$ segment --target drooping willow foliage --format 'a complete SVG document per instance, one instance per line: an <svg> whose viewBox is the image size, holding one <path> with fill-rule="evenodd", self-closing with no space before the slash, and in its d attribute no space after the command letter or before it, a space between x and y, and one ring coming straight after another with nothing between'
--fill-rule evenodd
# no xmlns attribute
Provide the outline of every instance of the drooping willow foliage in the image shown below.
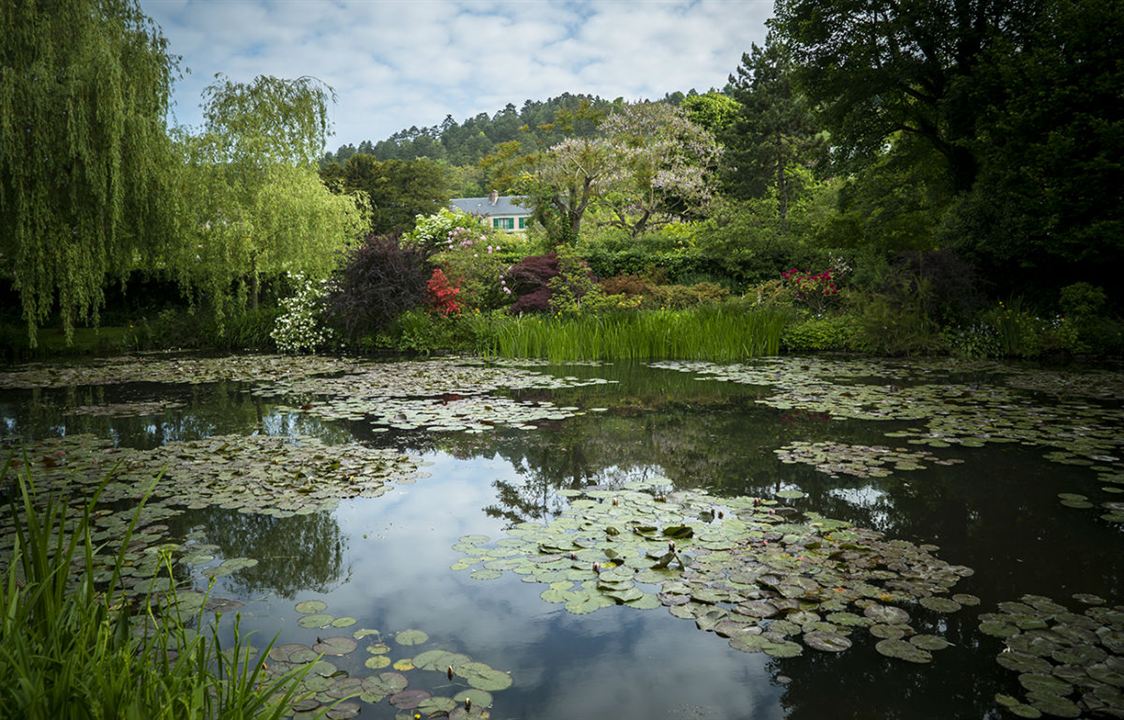
<svg viewBox="0 0 1124 720"><path fill-rule="evenodd" d="M68 337L77 318L97 318L107 277L120 276L157 255L170 221L164 199L172 156L164 123L175 60L168 52L166 40L133 0L5 0L0 3L0 271L9 275L21 298L23 314L34 344L36 326L46 320L57 303Z"/></svg>
<svg viewBox="0 0 1124 720"><path fill-rule="evenodd" d="M366 204L361 196L332 194L315 171L329 129L327 103L334 98L331 88L308 76L292 80L263 76L244 84L219 76L203 95L205 127L196 133L164 126L175 62L160 31L132 0L1 0L0 5L0 278L8 278L20 295L33 346L37 328L57 309L68 338L76 321L97 320L107 284L137 269L177 280L185 295L213 307L221 332L224 318L258 297L259 278L294 271L313 278L327 276L366 225Z"/></svg>
<svg viewBox="0 0 1124 720"><path fill-rule="evenodd" d="M322 182L315 168L328 131L326 103L332 91L309 77L291 80L262 76L247 84L220 78L204 92L206 128L199 134L176 133L182 156L177 195L180 242L166 249L168 263L182 287L196 290L211 302L220 325L225 314L240 307L247 295L255 303L259 277L297 271L311 278L326 278L367 225L367 208L362 196L332 193Z"/></svg>

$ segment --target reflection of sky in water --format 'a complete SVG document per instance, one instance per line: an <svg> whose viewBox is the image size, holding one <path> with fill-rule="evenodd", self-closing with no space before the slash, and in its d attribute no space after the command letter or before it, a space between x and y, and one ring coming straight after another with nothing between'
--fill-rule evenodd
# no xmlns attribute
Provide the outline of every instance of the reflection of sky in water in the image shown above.
<svg viewBox="0 0 1124 720"><path fill-rule="evenodd" d="M663 609L644 611L621 607L604 609L587 616L574 616L538 597L547 586L525 582L509 572L497 580L481 582L447 567L463 556L450 547L464 534L502 535L503 523L478 511L495 500L491 482L497 479L518 480L518 472L500 458L460 461L438 453L430 457L432 478L397 487L380 499L346 502L333 514L347 545L341 583L326 596L302 593L291 599L259 597L245 608L244 629L257 630L262 638L270 637L282 620L280 642L311 642L315 636L347 633L364 626L390 633L416 627L431 635L431 642L419 650L437 646L458 651L513 673L514 687L497 694L496 718L696 718L782 717L777 701L780 690L771 684L765 655L747 655L730 649L724 639L696 630L693 623L672 617ZM295 602L310 598L326 599L329 614L356 617L359 624L345 630L305 630L296 625ZM411 650L395 648L394 657L413 655ZM357 663L366 658L361 645L353 659ZM371 672L356 666L359 675Z"/></svg>
<svg viewBox="0 0 1124 720"><path fill-rule="evenodd" d="M840 499L858 509L865 510L871 529L884 530L890 526L890 516L888 510L887 495L885 491L870 485L854 488L835 488L828 491L829 496Z"/></svg>
<svg viewBox="0 0 1124 720"><path fill-rule="evenodd" d="M1015 681L994 663L997 645L976 632L976 615L1027 591L1063 598L1071 592L1096 592L1119 602L1124 575L1119 530L1056 504L1059 491L1088 492L1088 469L1045 463L1040 448L996 446L938 451L966 462L886 479L830 478L805 466L780 464L773 451L790 440L885 443L886 423L835 421L800 412L780 412L752 402L745 387L696 380L688 375L624 366L581 369L592 374L616 374L623 384L551 394L558 405L609 406L609 412L563 420L538 433L503 429L481 435L372 432L366 423L327 422L251 396L232 385L185 386L127 385L72 392L0 393L0 438L88 433L139 448L221 434L311 435L332 444L360 437L365 445L411 449L433 463L416 484L393 486L383 498L345 502L335 512L281 520L209 508L168 521L178 528L197 527L229 557L248 554L262 564L219 581L216 593L246 599L244 629L255 630L259 646L280 630L282 642L305 642L366 627L392 632L416 626L433 636L430 646L460 651L514 674L515 687L497 694L496 720L604 718L768 719L984 717L994 708L993 696ZM576 617L538 597L545 588L507 572L498 580L481 582L448 567L463 556L450 547L465 533L500 537L507 523L564 509L561 489L593 483L612 485L659 476L668 476L675 485L725 494L768 496L791 487L808 495L784 503L886 532L889 537L940 544L939 557L977 570L956 589L983 597L983 606L931 624L956 644L923 669L891 662L873 652L873 639L859 632L854 647L839 656L806 651L804 657L781 661L734 651L723 640L661 610L612 607ZM180 401L185 407L142 418L70 416L64 408L83 403L154 399ZM323 598L334 616L355 616L359 623L345 630L306 630L297 625L296 601ZM365 643L339 667L364 676ZM383 702L360 717L390 719L395 713ZM773 678L779 672L793 679L783 688ZM432 685L445 681L441 673L427 673ZM395 660L417 651L395 647Z"/></svg>

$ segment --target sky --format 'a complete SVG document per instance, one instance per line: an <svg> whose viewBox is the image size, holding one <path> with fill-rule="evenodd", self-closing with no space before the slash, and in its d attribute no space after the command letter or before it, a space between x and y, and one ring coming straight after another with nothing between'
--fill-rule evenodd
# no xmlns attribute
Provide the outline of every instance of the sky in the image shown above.
<svg viewBox="0 0 1124 720"><path fill-rule="evenodd" d="M723 86L752 42L762 44L773 0L615 1L548 2L540 0L513 2L412 0L141 0L142 9L160 25L185 74L174 88L174 122L191 126L201 124L200 92L221 72L236 81L248 81L263 73L286 78L313 76L332 86L338 99L331 111L335 134L327 148L383 138L404 127L437 125L449 114L459 121L482 112L493 114L510 102L519 108L526 99L541 100L569 91L632 100L663 97L665 93Z"/></svg>

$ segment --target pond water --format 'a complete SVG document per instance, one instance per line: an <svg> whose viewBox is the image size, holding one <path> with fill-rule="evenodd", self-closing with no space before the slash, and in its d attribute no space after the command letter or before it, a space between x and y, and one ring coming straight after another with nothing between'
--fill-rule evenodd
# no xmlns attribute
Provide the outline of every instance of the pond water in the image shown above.
<svg viewBox="0 0 1124 720"><path fill-rule="evenodd" d="M0 373L0 443L19 449L39 477L80 497L112 467L120 479L108 488L109 510L129 509L157 470L165 469L130 555L138 591L151 576L154 547L174 541L180 591L204 591L214 576L210 601L223 600L260 647L277 637L272 666L282 670L313 646L329 663L310 675L313 697L298 713L355 694L336 714L374 718L437 716L511 718L999 718L1010 704L1019 716L1124 717L1124 375L1110 370L1055 370L984 363L781 358L734 366L687 363L551 365L444 360L379 363L313 358L152 356L68 366L25 366ZM102 540L120 536L122 513L105 512Z"/></svg>

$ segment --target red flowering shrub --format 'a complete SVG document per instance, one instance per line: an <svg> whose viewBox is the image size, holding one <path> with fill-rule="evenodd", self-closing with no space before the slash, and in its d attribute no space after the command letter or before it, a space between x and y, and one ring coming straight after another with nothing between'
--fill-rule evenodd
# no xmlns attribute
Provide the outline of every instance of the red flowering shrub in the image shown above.
<svg viewBox="0 0 1124 720"><path fill-rule="evenodd" d="M440 268L435 268L426 285L431 305L441 315L446 317L460 312L461 308L455 297L461 292L459 287L453 286Z"/></svg>
<svg viewBox="0 0 1124 720"><path fill-rule="evenodd" d="M839 291L834 279L832 270L828 269L816 274L801 271L795 267L781 273L782 278L786 286L792 290L796 301L809 307L814 313L818 315L825 311L838 297Z"/></svg>

